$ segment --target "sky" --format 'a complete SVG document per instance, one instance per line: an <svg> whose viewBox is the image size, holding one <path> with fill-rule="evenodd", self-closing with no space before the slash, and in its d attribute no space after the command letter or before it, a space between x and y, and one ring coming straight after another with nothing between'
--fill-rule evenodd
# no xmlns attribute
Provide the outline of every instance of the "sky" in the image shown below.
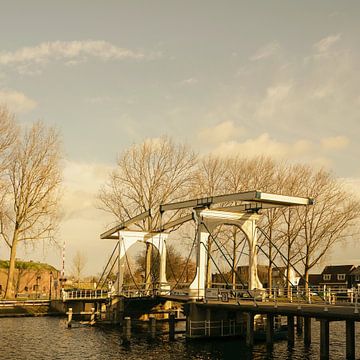
<svg viewBox="0 0 360 360"><path fill-rule="evenodd" d="M61 133L65 153L64 168L64 194L62 204L63 217L57 237L60 244L65 240L67 270L75 252L81 249L87 256L86 274L95 274L101 271L114 244L111 240L100 240L99 236L113 219L96 208L96 195L121 151L148 138L156 138L165 135L188 144L201 154L265 154L281 160L308 162L331 170L336 176L345 180L354 191L360 193L360 50L359 1L304 0L300 1L253 1L119 0L8 1L0 0L0 102L14 112L19 122L25 124L38 120L58 128ZM40 244L21 249L19 257L49 262L61 268L61 254L59 249ZM355 241L332 255L329 262L360 262L360 248ZM6 255L6 250L2 243L0 253Z"/></svg>

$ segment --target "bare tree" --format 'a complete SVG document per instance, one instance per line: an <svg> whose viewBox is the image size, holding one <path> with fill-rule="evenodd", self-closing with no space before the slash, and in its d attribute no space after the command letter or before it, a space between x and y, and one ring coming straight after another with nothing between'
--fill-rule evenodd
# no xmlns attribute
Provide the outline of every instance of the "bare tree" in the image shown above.
<svg viewBox="0 0 360 360"><path fill-rule="evenodd" d="M224 185L226 192L231 193L253 190L273 191L275 186L275 181L277 173L277 164L270 158L261 156L259 157L247 158L239 156L234 156L225 160L225 176ZM243 245L245 240L244 235L238 227L233 226L227 234L228 242L232 258L232 282L234 289L236 285L236 268L244 249ZM266 229L268 235L272 236L272 230L275 225L276 213L267 212L263 222ZM269 261L269 270L271 273L271 267L272 261ZM236 202L232 205L238 205ZM271 250L270 243L269 245L270 252ZM239 251L240 247L243 250Z"/></svg>
<svg viewBox="0 0 360 360"><path fill-rule="evenodd" d="M360 215L360 201L352 194L346 191L342 183L328 172L324 170L315 171L309 168L307 177L303 179L305 181L304 187L307 191L306 195L315 199L315 204L305 207L297 208L298 215L302 226L302 230L299 234L299 241L298 246L304 268L304 274L307 286L309 272L331 249L335 244L342 241L354 233L353 228L358 222Z"/></svg>
<svg viewBox="0 0 360 360"><path fill-rule="evenodd" d="M20 243L45 239L52 239L57 225L57 218L59 187L61 181L60 168L59 164L61 155L59 137L55 129L45 127L41 122L37 122L18 136L12 147L11 160L5 171L5 179L8 185L8 190L5 195L4 200L5 207L0 215L1 235L10 249L10 263L6 288L6 298L14 297L14 273L17 248Z"/></svg>
<svg viewBox="0 0 360 360"><path fill-rule="evenodd" d="M100 208L114 215L118 221L123 221L145 211L152 209L158 210L159 205L167 202L181 200L187 197L194 183L194 168L196 161L196 156L186 145L176 144L168 138L159 139L148 140L139 145L134 145L119 156L116 169L110 175L109 182L101 189L99 194ZM140 224L136 224L140 230L151 231L158 229L164 220L156 210L155 216L146 219ZM146 262L146 287L150 288L151 272L152 245L147 243ZM168 217L168 221L179 214L174 213Z"/></svg>
<svg viewBox="0 0 360 360"><path fill-rule="evenodd" d="M9 150L11 149L11 145L15 142L17 134L17 126L15 120L14 115L9 112L6 107L0 105L0 173L1 179L4 175L4 171L9 163Z"/></svg>
<svg viewBox="0 0 360 360"><path fill-rule="evenodd" d="M134 145L119 156L116 169L110 174L108 183L101 189L99 194L100 208L114 215L118 221L123 221L149 209L156 209L162 203L184 199L188 194L194 182L194 167L196 160L196 156L186 145L178 144L167 138L153 140L148 140L139 145ZM158 228L161 220L157 211L155 218L148 218L143 223L138 225L141 230L152 230Z"/></svg>
<svg viewBox="0 0 360 360"><path fill-rule="evenodd" d="M75 254L72 259L72 266L71 264L72 270L73 276L74 276L78 284L78 288L79 286L82 274L87 262L87 258L85 254L82 252L78 250Z"/></svg>

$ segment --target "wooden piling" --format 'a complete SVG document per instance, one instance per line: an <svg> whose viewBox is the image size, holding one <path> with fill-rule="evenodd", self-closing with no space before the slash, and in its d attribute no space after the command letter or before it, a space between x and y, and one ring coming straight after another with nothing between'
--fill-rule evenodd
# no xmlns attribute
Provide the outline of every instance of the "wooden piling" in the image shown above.
<svg viewBox="0 0 360 360"><path fill-rule="evenodd" d="M254 314L250 313L247 313L247 318L246 337L246 345L250 347L252 347L254 343Z"/></svg>
<svg viewBox="0 0 360 360"><path fill-rule="evenodd" d="M273 346L274 334L274 315L270 314L267 314L266 329L266 342L268 347L272 347Z"/></svg>
<svg viewBox="0 0 360 360"><path fill-rule="evenodd" d="M301 316L297 316L296 324L297 334L302 334L303 330L303 317Z"/></svg>
<svg viewBox="0 0 360 360"><path fill-rule="evenodd" d="M346 320L346 359L349 360L354 360L355 358L355 321L353 320Z"/></svg>
<svg viewBox="0 0 360 360"><path fill-rule="evenodd" d="M169 316L169 340L174 340L175 338L175 313L170 313Z"/></svg>
<svg viewBox="0 0 360 360"><path fill-rule="evenodd" d="M90 324L90 325L94 325L95 323L95 308L91 308Z"/></svg>
<svg viewBox="0 0 360 360"><path fill-rule="evenodd" d="M149 318L150 334L151 338L155 338L156 336L156 319L154 315L150 315Z"/></svg>
<svg viewBox="0 0 360 360"><path fill-rule="evenodd" d="M67 324L68 328L71 328L72 324L73 310L74 309L70 308L68 310L68 319Z"/></svg>
<svg viewBox="0 0 360 360"><path fill-rule="evenodd" d="M131 336L131 318L129 317L125 317L124 320L124 335L127 340L129 340Z"/></svg>
<svg viewBox="0 0 360 360"><path fill-rule="evenodd" d="M320 359L324 360L329 359L329 320L327 319L321 319L320 322Z"/></svg>
<svg viewBox="0 0 360 360"><path fill-rule="evenodd" d="M288 344L289 346L293 346L295 342L295 333L294 320L294 316L290 315L288 315L287 318L288 337Z"/></svg>
<svg viewBox="0 0 360 360"><path fill-rule="evenodd" d="M304 343L307 347L308 346L311 344L311 317L304 317Z"/></svg>

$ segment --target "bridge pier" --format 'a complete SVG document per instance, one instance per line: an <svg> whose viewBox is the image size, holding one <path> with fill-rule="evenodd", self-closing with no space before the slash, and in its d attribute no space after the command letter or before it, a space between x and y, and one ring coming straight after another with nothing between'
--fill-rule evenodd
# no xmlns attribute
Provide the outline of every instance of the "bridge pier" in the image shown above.
<svg viewBox="0 0 360 360"><path fill-rule="evenodd" d="M320 322L320 359L324 360L329 359L329 320L327 319L321 319Z"/></svg>
<svg viewBox="0 0 360 360"><path fill-rule="evenodd" d="M246 344L248 347L252 347L254 343L254 314L252 313L247 313L246 326Z"/></svg>
<svg viewBox="0 0 360 360"><path fill-rule="evenodd" d="M307 347L308 346L311 344L311 317L304 317L304 343Z"/></svg>
<svg viewBox="0 0 360 360"><path fill-rule="evenodd" d="M296 319L296 327L297 333L298 335L302 334L303 330L303 317L301 316L297 316Z"/></svg>
<svg viewBox="0 0 360 360"><path fill-rule="evenodd" d="M290 315L288 315L287 318L288 336L288 344L289 346L293 346L295 342L295 335L294 316Z"/></svg>
<svg viewBox="0 0 360 360"><path fill-rule="evenodd" d="M174 340L175 338L175 313L170 313L169 316L169 340Z"/></svg>
<svg viewBox="0 0 360 360"><path fill-rule="evenodd" d="M270 314L267 314L266 325L266 343L268 347L272 347L273 346L274 336L274 315Z"/></svg>
<svg viewBox="0 0 360 360"><path fill-rule="evenodd" d="M353 320L346 320L346 359L349 360L354 360L355 358L355 321Z"/></svg>

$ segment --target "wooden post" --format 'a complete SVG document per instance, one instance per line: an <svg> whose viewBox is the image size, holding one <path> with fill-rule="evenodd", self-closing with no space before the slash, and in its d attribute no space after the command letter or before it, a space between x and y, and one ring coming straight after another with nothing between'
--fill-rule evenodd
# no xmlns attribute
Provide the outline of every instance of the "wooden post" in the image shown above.
<svg viewBox="0 0 360 360"><path fill-rule="evenodd" d="M247 346L252 347L254 343L254 314L251 313L247 313L247 319L246 338L246 344Z"/></svg>
<svg viewBox="0 0 360 360"><path fill-rule="evenodd" d="M311 344L311 317L304 317L304 343L307 347L308 346Z"/></svg>
<svg viewBox="0 0 360 360"><path fill-rule="evenodd" d="M288 336L288 344L289 346L293 346L295 342L294 320L294 316L290 315L288 315L287 318Z"/></svg>
<svg viewBox="0 0 360 360"><path fill-rule="evenodd" d="M321 319L320 322L320 359L329 359L329 320L327 319Z"/></svg>
<svg viewBox="0 0 360 360"><path fill-rule="evenodd" d="M175 338L175 313L170 313L169 316L169 340L174 340Z"/></svg>
<svg viewBox="0 0 360 360"><path fill-rule="evenodd" d="M151 338L155 338L156 336L156 319L154 315L150 315L149 318L150 332Z"/></svg>
<svg viewBox="0 0 360 360"><path fill-rule="evenodd" d="M73 310L74 309L70 308L68 310L68 319L67 324L68 328L71 328L72 319L73 315Z"/></svg>
<svg viewBox="0 0 360 360"><path fill-rule="evenodd" d="M303 330L303 317L299 316L297 316L296 326L297 330L297 334L302 334Z"/></svg>
<svg viewBox="0 0 360 360"><path fill-rule="evenodd" d="M354 360L355 358L355 321L353 320L346 320L346 359L349 360Z"/></svg>
<svg viewBox="0 0 360 360"><path fill-rule="evenodd" d="M124 320L124 334L126 339L129 340L131 336L131 318L129 317L125 317Z"/></svg>
<svg viewBox="0 0 360 360"><path fill-rule="evenodd" d="M95 324L95 308L91 308L90 324L91 325Z"/></svg>
<svg viewBox="0 0 360 360"><path fill-rule="evenodd" d="M266 329L266 342L268 347L269 347L273 346L274 330L274 315L271 314L267 314Z"/></svg>

